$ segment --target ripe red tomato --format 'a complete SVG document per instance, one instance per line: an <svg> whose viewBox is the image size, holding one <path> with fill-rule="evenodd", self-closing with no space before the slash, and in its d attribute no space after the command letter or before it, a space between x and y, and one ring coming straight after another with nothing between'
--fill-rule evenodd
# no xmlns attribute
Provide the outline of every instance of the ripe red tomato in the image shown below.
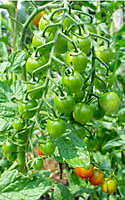
<svg viewBox="0 0 125 200"><path fill-rule="evenodd" d="M94 168L92 164L90 164L90 168L88 170L84 168L78 167L75 168L76 175L79 177L85 179L83 178L87 179L91 177L92 177L92 176L94 173Z"/></svg>
<svg viewBox="0 0 125 200"><path fill-rule="evenodd" d="M102 184L104 180L104 176L103 173L97 170L94 170L94 172L92 176L92 177L89 178L89 182L93 185L98 185Z"/></svg>

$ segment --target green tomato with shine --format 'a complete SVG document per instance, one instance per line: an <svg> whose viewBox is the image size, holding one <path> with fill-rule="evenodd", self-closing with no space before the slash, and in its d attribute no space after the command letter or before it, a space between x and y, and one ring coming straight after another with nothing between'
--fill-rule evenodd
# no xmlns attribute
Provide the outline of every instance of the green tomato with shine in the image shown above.
<svg viewBox="0 0 125 200"><path fill-rule="evenodd" d="M65 131L66 128L65 125L64 121L61 119L57 119L53 120L48 120L47 123L47 130L49 134L50 132L50 135L56 138L60 137Z"/></svg>
<svg viewBox="0 0 125 200"><path fill-rule="evenodd" d="M40 148L43 154L47 156L52 155L54 153L55 149L55 145L53 141L51 140L49 140L44 143L40 144Z"/></svg>

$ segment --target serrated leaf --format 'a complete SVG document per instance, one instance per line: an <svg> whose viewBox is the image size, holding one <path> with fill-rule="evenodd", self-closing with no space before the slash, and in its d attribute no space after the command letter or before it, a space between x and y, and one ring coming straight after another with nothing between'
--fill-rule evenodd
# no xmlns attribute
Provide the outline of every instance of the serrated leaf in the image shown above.
<svg viewBox="0 0 125 200"><path fill-rule="evenodd" d="M0 106L0 116L1 118L5 118L14 117L15 116L15 112L17 112L17 105L13 103L9 102L5 103L1 103Z"/></svg>
<svg viewBox="0 0 125 200"><path fill-rule="evenodd" d="M11 63L9 62L2 62L4 63L0 63L0 72L3 73L7 70L5 69L8 69L10 67Z"/></svg>
<svg viewBox="0 0 125 200"><path fill-rule="evenodd" d="M21 73L22 69L22 68L25 64L26 53L23 51L21 50L13 53L9 56L9 60L11 63L11 71L15 73L19 73L17 74Z"/></svg>
<svg viewBox="0 0 125 200"><path fill-rule="evenodd" d="M58 185L55 186L54 191L54 200L65 200L63 199L68 200L74 200L74 198L69 190L66 186L58 184Z"/></svg>
<svg viewBox="0 0 125 200"><path fill-rule="evenodd" d="M74 167L79 166L77 167L82 167L87 168L89 166L90 162L90 160L89 153L85 144L83 141L84 140L79 139L76 134L72 132L64 135L62 137L58 138L57 143L60 155L61 155L66 162L70 165Z"/></svg>
<svg viewBox="0 0 125 200"><path fill-rule="evenodd" d="M46 180L41 177L34 177L32 180L23 175L24 174L18 173L17 169L12 171L7 171L0 179L0 200L17 200L21 199L26 200L37 200L39 199L41 195L45 194L51 187L52 186L52 182L49 180L48 179Z"/></svg>
<svg viewBox="0 0 125 200"><path fill-rule="evenodd" d="M12 84L11 88L13 92L13 95L17 100L21 100L24 96L24 92L25 88L24 85L21 80L18 80Z"/></svg>
<svg viewBox="0 0 125 200"><path fill-rule="evenodd" d="M6 130L8 126L8 124L7 120L0 118L0 132L2 132Z"/></svg>
<svg viewBox="0 0 125 200"><path fill-rule="evenodd" d="M12 91L9 86L0 81L0 103L2 102L6 103L5 102L11 101L10 100L12 97Z"/></svg>

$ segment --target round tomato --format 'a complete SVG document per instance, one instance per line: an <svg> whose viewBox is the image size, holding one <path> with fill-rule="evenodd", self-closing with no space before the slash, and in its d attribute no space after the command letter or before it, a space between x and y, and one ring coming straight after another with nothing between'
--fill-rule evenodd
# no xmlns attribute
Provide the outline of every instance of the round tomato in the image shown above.
<svg viewBox="0 0 125 200"><path fill-rule="evenodd" d="M85 126L79 125L81 124L76 124L75 126L75 130L77 134L77 136L80 138L84 138L82 137L86 135L86 131L84 127Z"/></svg>
<svg viewBox="0 0 125 200"><path fill-rule="evenodd" d="M68 88L70 92L76 92L82 89L83 83L83 79L82 75L78 72L74 72L72 75L67 76L65 75L62 77L62 81L63 85L64 85Z"/></svg>
<svg viewBox="0 0 125 200"><path fill-rule="evenodd" d="M45 157L40 148L39 146L38 151L38 155L42 156L43 159L45 159Z"/></svg>
<svg viewBox="0 0 125 200"><path fill-rule="evenodd" d="M118 108L119 104L119 98L116 93L112 92L106 92L108 93L104 93L101 97L100 95L99 101L100 107L106 112L111 113L115 112Z"/></svg>
<svg viewBox="0 0 125 200"><path fill-rule="evenodd" d="M29 96L32 98L36 99L40 99L43 93L44 87L42 87L44 82L41 81L33 84L28 84L27 87L27 91L34 89L37 89L29 93ZM40 88L41 87L43 88Z"/></svg>
<svg viewBox="0 0 125 200"><path fill-rule="evenodd" d="M13 128L17 130L18 131L22 130L24 128L25 124L25 122L23 118L16 118L13 122Z"/></svg>
<svg viewBox="0 0 125 200"><path fill-rule="evenodd" d="M105 179L101 186L101 190L106 193L110 194L114 192L116 192L117 187L116 186L116 181L112 179L107 180L109 179Z"/></svg>
<svg viewBox="0 0 125 200"><path fill-rule="evenodd" d="M102 184L104 180L104 176L103 173L99 172L101 171L95 170L94 171L94 172L91 178L89 178L89 182L93 185L98 185Z"/></svg>
<svg viewBox="0 0 125 200"><path fill-rule="evenodd" d="M43 43L43 38L39 35L34 35L32 39L32 43L33 47L37 48L38 47L42 45Z"/></svg>
<svg viewBox="0 0 125 200"><path fill-rule="evenodd" d="M38 28L38 24L42 16L43 17L45 13L46 12L42 11L39 13L32 19L32 23Z"/></svg>
<svg viewBox="0 0 125 200"><path fill-rule="evenodd" d="M75 101L79 101L83 100L83 99L85 95L85 91L84 90L80 90L80 91L75 92Z"/></svg>
<svg viewBox="0 0 125 200"><path fill-rule="evenodd" d="M23 102L19 102L19 105L18 110L21 115L23 115L23 118L26 119L31 118L35 115L36 111L37 110L29 111L29 109L33 109L33 108L37 107L37 102L33 99L31 99L31 100Z"/></svg>
<svg viewBox="0 0 125 200"><path fill-rule="evenodd" d="M91 107L88 105L83 103L79 103L77 104L76 104L74 108L73 115L74 120L81 124L84 124L92 119L93 115L93 113Z"/></svg>
<svg viewBox="0 0 125 200"><path fill-rule="evenodd" d="M57 138L61 136L65 131L66 128L65 125L64 121L61 119L57 119L53 120L48 120L47 123L47 130L49 134L50 132L50 135Z"/></svg>
<svg viewBox="0 0 125 200"><path fill-rule="evenodd" d="M74 70L78 71L79 73L83 73L84 69L88 66L87 65L88 60L84 52L81 52L77 54L72 56L72 61Z"/></svg>
<svg viewBox="0 0 125 200"><path fill-rule="evenodd" d="M93 176L94 172L94 168L92 164L91 163L89 169L82 168L80 167L76 167L75 170L77 176L84 179L87 179Z"/></svg>
<svg viewBox="0 0 125 200"><path fill-rule="evenodd" d="M53 141L51 140L49 140L44 143L40 144L40 148L44 155L48 156L53 154L55 150L55 145Z"/></svg>
<svg viewBox="0 0 125 200"><path fill-rule="evenodd" d="M111 49L107 48L109 49L105 49L105 48L106 47L102 46L98 48L96 52L96 54L103 62L107 64L112 61L112 60L114 56L113 51L112 53Z"/></svg>
<svg viewBox="0 0 125 200"><path fill-rule="evenodd" d="M3 143L2 148L4 153L11 153L16 151L17 146L8 140L6 139Z"/></svg>
<svg viewBox="0 0 125 200"><path fill-rule="evenodd" d="M72 96L68 96L64 97L55 96L54 100L54 104L57 110L62 113L68 113L72 112L72 111L74 107L74 100Z"/></svg>
<svg viewBox="0 0 125 200"><path fill-rule="evenodd" d="M89 37L85 38L80 39L82 38L80 38L78 39L79 45L80 50L84 52L86 54L88 54L90 52L91 46L91 41Z"/></svg>
<svg viewBox="0 0 125 200"><path fill-rule="evenodd" d="M63 54L67 52L67 39L63 37L63 36L59 34L56 41L55 48L55 53L56 55Z"/></svg>
<svg viewBox="0 0 125 200"><path fill-rule="evenodd" d="M28 73L32 74L32 72L40 67L46 63L44 62L46 62L44 57L41 57L44 59L39 59L31 57L30 56L27 60L26 65L26 69ZM40 71L43 73L45 73L47 69L48 68L44 68Z"/></svg>
<svg viewBox="0 0 125 200"><path fill-rule="evenodd" d="M94 102L96 103L91 104L91 106L93 113L93 118L97 120L101 119L101 117L102 119L105 114L104 110L102 110L98 104L98 102Z"/></svg>
<svg viewBox="0 0 125 200"><path fill-rule="evenodd" d="M43 160L40 158L35 158L32 164L32 165L35 170L41 170L39 169L43 168Z"/></svg>
<svg viewBox="0 0 125 200"><path fill-rule="evenodd" d="M15 160L16 160L17 155L16 152L13 152L6 155L8 161L13 162Z"/></svg>

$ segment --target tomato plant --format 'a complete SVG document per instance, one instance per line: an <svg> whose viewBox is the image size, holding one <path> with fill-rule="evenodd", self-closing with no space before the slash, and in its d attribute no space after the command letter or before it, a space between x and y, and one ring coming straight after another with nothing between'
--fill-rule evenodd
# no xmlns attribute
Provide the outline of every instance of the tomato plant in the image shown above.
<svg viewBox="0 0 125 200"><path fill-rule="evenodd" d="M48 140L44 143L41 143L40 146L40 148L43 154L47 156L52 155L54 153L55 149L55 145L53 141L52 140Z"/></svg>
<svg viewBox="0 0 125 200"><path fill-rule="evenodd" d="M41 170L39 169L43 168L43 160L40 158L35 158L33 161L32 165L35 170Z"/></svg>
<svg viewBox="0 0 125 200"><path fill-rule="evenodd" d="M4 153L11 153L16 151L16 145L14 144L10 141L6 139L3 143L2 148Z"/></svg>

